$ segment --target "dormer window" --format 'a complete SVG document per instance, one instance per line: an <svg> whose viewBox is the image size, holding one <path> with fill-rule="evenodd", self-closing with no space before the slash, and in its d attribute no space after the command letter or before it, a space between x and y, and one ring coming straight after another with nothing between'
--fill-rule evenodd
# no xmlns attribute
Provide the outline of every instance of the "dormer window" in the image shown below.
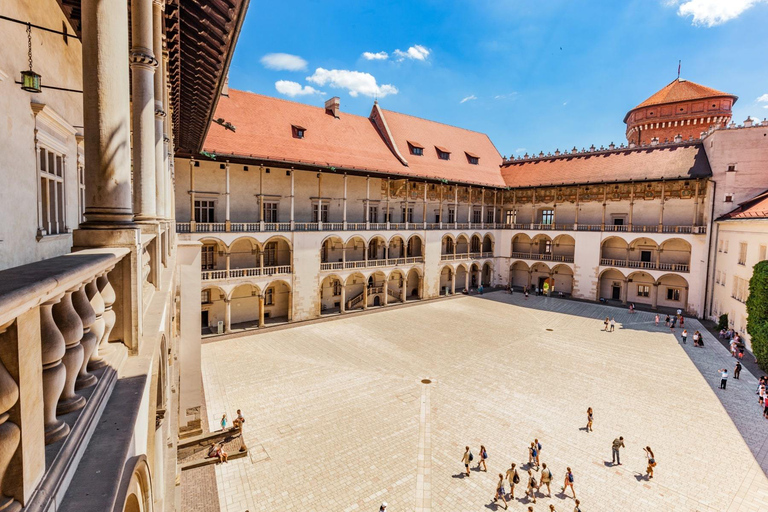
<svg viewBox="0 0 768 512"><path fill-rule="evenodd" d="M469 164L476 165L480 164L479 163L479 156L469 152L465 152L467 159Z"/></svg>
<svg viewBox="0 0 768 512"><path fill-rule="evenodd" d="M450 158L450 152L446 149L441 147L435 146L435 148L437 152L438 158L444 160L449 160Z"/></svg>
<svg viewBox="0 0 768 512"><path fill-rule="evenodd" d="M412 155L419 156L423 156L423 150L424 150L423 146L415 142L409 141L407 141L408 143L409 150Z"/></svg>
<svg viewBox="0 0 768 512"><path fill-rule="evenodd" d="M294 138L303 139L305 135L306 128L303 127L298 125L292 125L292 134Z"/></svg>

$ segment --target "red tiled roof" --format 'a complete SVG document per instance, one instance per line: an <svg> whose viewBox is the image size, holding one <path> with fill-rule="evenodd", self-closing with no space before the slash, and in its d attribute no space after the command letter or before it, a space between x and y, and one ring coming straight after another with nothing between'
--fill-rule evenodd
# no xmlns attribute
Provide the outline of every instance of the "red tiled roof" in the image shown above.
<svg viewBox="0 0 768 512"><path fill-rule="evenodd" d="M503 159L486 134L464 129L412 116L382 109L384 119L400 152L404 155L412 172L419 175L437 178L445 178L452 181L486 184L496 186L505 186L498 169ZM448 161L439 159L436 153L425 149L423 156L412 155L408 150L407 142L417 140L426 148L434 147L442 151L451 153L451 157ZM461 153L470 152L479 157L479 165L470 164Z"/></svg>
<svg viewBox="0 0 768 512"><path fill-rule="evenodd" d="M232 132L217 124L212 124L204 145L205 151L222 155L228 154L267 160L282 160L319 166L375 170L380 172L403 173L406 169L386 145L369 119L364 117L341 113L338 119L326 113L323 108L236 90L230 88L228 97L222 95L215 114L236 127L236 131ZM293 136L292 126L305 127L304 138L298 139Z"/></svg>
<svg viewBox="0 0 768 512"><path fill-rule="evenodd" d="M711 170L704 150L700 142L691 144L646 147L614 151L571 155L531 160L513 161L502 166L501 173L506 185L512 187L523 187L620 181L669 179L702 177L711 175Z"/></svg>
<svg viewBox="0 0 768 512"><path fill-rule="evenodd" d="M717 220L742 219L760 219L758 218L768 219L768 190L751 199L740 204L738 208L722 216Z"/></svg>
<svg viewBox="0 0 768 512"><path fill-rule="evenodd" d="M719 97L729 97L737 99L737 96L713 89L690 81L680 79L676 79L669 84L638 105L632 110L653 105L664 104L708 98Z"/></svg>

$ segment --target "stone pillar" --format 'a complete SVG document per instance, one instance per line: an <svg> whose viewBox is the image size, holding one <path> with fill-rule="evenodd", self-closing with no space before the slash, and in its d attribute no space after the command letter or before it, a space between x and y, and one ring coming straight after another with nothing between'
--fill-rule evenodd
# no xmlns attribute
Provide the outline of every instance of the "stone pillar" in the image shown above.
<svg viewBox="0 0 768 512"><path fill-rule="evenodd" d="M364 282L363 293L363 309L366 310L368 309L368 286L366 282Z"/></svg>
<svg viewBox="0 0 768 512"><path fill-rule="evenodd" d="M53 318L65 342L65 353L62 359L62 363L66 370L65 383L55 412L59 415L66 414L84 407L85 399L75 393L75 383L84 359L84 351L79 342L83 336L83 324L72 303L72 294L74 290L68 290L59 302L53 306L52 311Z"/></svg>
<svg viewBox="0 0 768 512"><path fill-rule="evenodd" d="M662 187L660 203L659 220L659 225L658 232L663 232L663 221L665 201L665 183L666 182L662 181Z"/></svg>
<svg viewBox="0 0 768 512"><path fill-rule="evenodd" d="M450 269L451 275L451 295L454 295L455 293L455 285L456 277L456 273L452 268Z"/></svg>
<svg viewBox="0 0 768 512"><path fill-rule="evenodd" d="M111 333L116 323L116 313L113 308L117 296L114 289L109 281L106 272L97 278L96 282L99 296L104 305L102 317L103 324L103 333L99 340L97 347L92 356L86 369L93 370L103 367L107 364L103 356L109 352L108 344ZM92 304L98 304L99 300L94 295L91 300ZM97 328L99 327L97 322Z"/></svg>
<svg viewBox="0 0 768 512"><path fill-rule="evenodd" d="M228 160L225 165L225 231L230 233L231 229L230 200L230 165Z"/></svg>
<svg viewBox="0 0 768 512"><path fill-rule="evenodd" d="M85 288L92 283L95 285L95 277L91 282L83 286L77 291L72 296L73 307L79 316L83 326L83 335L80 341L83 351L83 361L80 367L75 386L77 390L89 387L95 384L97 380L95 376L87 372L87 365L97 346L99 339L93 330L93 326L96 321L96 313L90 302Z"/></svg>
<svg viewBox="0 0 768 512"><path fill-rule="evenodd" d="M166 177L167 172L165 166L166 151L165 144L165 123L167 114L164 103L165 90L164 75L164 65L155 72L154 79L154 103L155 125L154 142L156 177L156 189L157 217L167 219L172 216L166 204L166 187L169 181ZM152 22L149 23L152 36L152 45L154 49L154 54L157 59L162 61L163 57L164 13L164 6L165 0L152 0ZM140 0L145 3L149 0Z"/></svg>
<svg viewBox="0 0 768 512"><path fill-rule="evenodd" d="M344 283L342 283L341 290L340 309L340 313L344 314L346 311L346 288Z"/></svg>
<svg viewBox="0 0 768 512"><path fill-rule="evenodd" d="M40 327L42 351L41 357L43 368L42 374L43 392L43 408L45 439L45 444L48 445L61 439L69 433L69 426L57 417L56 408L58 400L64 388L66 379L66 369L62 362L66 349L66 343L54 320L52 311L53 305L60 301L60 297L40 305Z"/></svg>
<svg viewBox="0 0 768 512"><path fill-rule="evenodd" d="M189 160L190 182L190 192L189 190L190 198L190 232L196 232L195 207L195 186L194 173L195 163L194 159Z"/></svg>
<svg viewBox="0 0 768 512"><path fill-rule="evenodd" d="M458 217L458 186L455 186L454 189L454 225L454 229L457 229ZM454 253L455 255L455 250Z"/></svg>
<svg viewBox="0 0 768 512"><path fill-rule="evenodd" d="M366 230L370 230L370 177L366 177L366 191L365 210L364 215L365 213Z"/></svg>
<svg viewBox="0 0 768 512"><path fill-rule="evenodd" d="M128 16L125 0L82 0L81 4L82 44L83 97L86 202L84 227L111 224L131 225L133 221L131 183L129 85L128 54Z"/></svg>
<svg viewBox="0 0 768 512"><path fill-rule="evenodd" d="M6 474L12 459L16 453L21 441L21 430L15 422L9 421L11 408L17 405L20 396L19 387L0 358L0 510L17 511L21 509L21 504L14 500L14 488L10 487L11 492L6 491L9 487L6 483ZM0 348L6 348L6 330L12 325L8 324L0 326Z"/></svg>
<svg viewBox="0 0 768 512"><path fill-rule="evenodd" d="M157 167L155 155L155 106L156 102L154 85L155 73L158 63L153 52L153 0L132 0L131 5L131 31L132 47L130 52L132 127L133 187L133 204L135 219L139 221L153 221L157 216L157 209L160 205L157 200L156 183L156 174L162 175L162 166Z"/></svg>
<svg viewBox="0 0 768 512"><path fill-rule="evenodd" d="M291 231L295 231L295 177L294 179L295 170L291 169L290 172L290 188L291 192L290 199L290 227Z"/></svg>
<svg viewBox="0 0 768 512"><path fill-rule="evenodd" d="M626 305L627 301L628 291L628 280L625 278L622 282L621 297L621 301L623 305Z"/></svg>
<svg viewBox="0 0 768 512"><path fill-rule="evenodd" d="M342 219L343 223L343 229L346 230L347 228L347 176L348 175L344 174L343 179L343 215Z"/></svg>
<svg viewBox="0 0 768 512"><path fill-rule="evenodd" d="M388 176L387 180L386 199L386 229L389 230L391 220L390 215L390 204L391 186L390 179Z"/></svg>
<svg viewBox="0 0 768 512"><path fill-rule="evenodd" d="M469 290L469 276L470 272L466 272L465 275L465 279L464 288L467 290Z"/></svg>
<svg viewBox="0 0 768 512"><path fill-rule="evenodd" d="M532 282L532 271L530 270L528 270L527 284L526 286L530 291L530 289Z"/></svg>
<svg viewBox="0 0 768 512"><path fill-rule="evenodd" d="M258 296L258 327L264 327L264 317L265 301L263 293Z"/></svg>
<svg viewBox="0 0 768 512"><path fill-rule="evenodd" d="M658 283L654 282L652 285L651 294L651 299L652 303L651 305L653 309L657 309L658 295Z"/></svg>
<svg viewBox="0 0 768 512"><path fill-rule="evenodd" d="M699 200L699 196L700 192L699 187L699 181L697 180L695 184L694 206L692 226L697 226L698 224Z"/></svg>
<svg viewBox="0 0 768 512"><path fill-rule="evenodd" d="M473 209L472 192L472 188L473 187L469 186L468 191L468 210L467 221L471 228Z"/></svg>
<svg viewBox="0 0 768 512"><path fill-rule="evenodd" d="M224 333L231 333L231 299L227 298L224 299L225 305Z"/></svg>
<svg viewBox="0 0 768 512"><path fill-rule="evenodd" d="M382 296L383 294L382 304L385 308L388 304L388 281L386 276L385 276L382 287Z"/></svg>
<svg viewBox="0 0 768 512"><path fill-rule="evenodd" d="M401 303L405 303L407 299L407 274L403 279L401 286Z"/></svg>
<svg viewBox="0 0 768 512"><path fill-rule="evenodd" d="M201 371L201 306L200 301L201 279L200 264L202 243L196 241L178 241L177 258L179 273L179 303L180 337L178 348L179 356L179 432L191 435L201 432L202 378Z"/></svg>
<svg viewBox="0 0 768 512"><path fill-rule="evenodd" d="M229 278L230 276L230 254L229 250L225 249L225 263L226 277Z"/></svg>

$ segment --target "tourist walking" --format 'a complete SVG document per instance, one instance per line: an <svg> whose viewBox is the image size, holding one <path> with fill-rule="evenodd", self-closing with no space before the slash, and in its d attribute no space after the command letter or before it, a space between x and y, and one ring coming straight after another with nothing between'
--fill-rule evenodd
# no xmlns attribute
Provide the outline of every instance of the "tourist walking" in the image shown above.
<svg viewBox="0 0 768 512"><path fill-rule="evenodd" d="M526 496L531 496L533 503L536 503L536 498L537 482L535 476L530 469L527 471L529 477L527 490L526 491Z"/></svg>
<svg viewBox="0 0 768 512"><path fill-rule="evenodd" d="M580 505L580 500L576 499L575 501L574 512L581 512Z"/></svg>
<svg viewBox="0 0 768 512"><path fill-rule="evenodd" d="M739 378L740 372L742 368L740 361L737 361L735 366L734 373L734 378L738 380Z"/></svg>
<svg viewBox="0 0 768 512"><path fill-rule="evenodd" d="M520 479L519 475L516 469L516 464L512 463L510 468L506 471L506 475L509 483L510 489L510 499L514 499L514 491L515 485L519 483Z"/></svg>
<svg viewBox="0 0 768 512"><path fill-rule="evenodd" d="M233 422L233 426L240 429L242 428L246 420L242 414L240 409L237 409L237 416L235 420Z"/></svg>
<svg viewBox="0 0 768 512"><path fill-rule="evenodd" d="M620 448L625 447L623 437L621 436L613 440L612 447L612 463L617 465L621 465L620 458Z"/></svg>
<svg viewBox="0 0 768 512"><path fill-rule="evenodd" d="M469 446L465 446L465 451L461 459L465 467L466 476L468 477L471 476L469 466L473 459L473 456L470 450Z"/></svg>
<svg viewBox="0 0 768 512"><path fill-rule="evenodd" d="M499 472L499 480L496 486L496 492L494 497L492 501L495 503L497 500L501 499L504 504L505 511L508 507L508 505L505 497L504 480L504 475Z"/></svg>
<svg viewBox="0 0 768 512"><path fill-rule="evenodd" d="M721 369L719 370L721 378L720 385L720 389L721 389L725 390L727 385L728 373L727 369Z"/></svg>
<svg viewBox="0 0 768 512"><path fill-rule="evenodd" d="M553 476L551 470L548 468L546 463L543 463L540 478L540 482L539 487L540 489L542 485L546 485L548 495L546 496L551 497L551 490L550 486Z"/></svg>
<svg viewBox="0 0 768 512"><path fill-rule="evenodd" d="M681 337L683 344L686 344L687 340L688 332L685 328L681 333ZM682 323L681 326L682 328Z"/></svg>
<svg viewBox="0 0 768 512"><path fill-rule="evenodd" d="M382 502L381 506L380 507L379 512L386 512L388 506L386 502Z"/></svg>
<svg viewBox="0 0 768 512"><path fill-rule="evenodd" d="M533 441L529 448L529 466L535 465L537 471L539 466L538 454L538 450L536 445Z"/></svg>
<svg viewBox="0 0 768 512"><path fill-rule="evenodd" d="M653 452L649 446L646 446L644 450L645 451L648 463L646 472L649 479L653 478L653 471L656 464L655 457Z"/></svg>
<svg viewBox="0 0 768 512"><path fill-rule="evenodd" d="M608 332L609 328L609 317L606 317L604 321L604 331Z"/></svg>
<svg viewBox="0 0 768 512"><path fill-rule="evenodd" d="M588 416L586 429L588 433L592 431L593 417L593 410L590 406L587 411L587 416Z"/></svg>
<svg viewBox="0 0 768 512"><path fill-rule="evenodd" d="M612 317L610 321L610 332L614 332L615 326L615 319Z"/></svg>
<svg viewBox="0 0 768 512"><path fill-rule="evenodd" d="M528 300L529 294L529 292L527 288L525 288L524 293L525 300Z"/></svg>
<svg viewBox="0 0 768 512"><path fill-rule="evenodd" d="M658 326L659 324L659 316L657 313L655 316L655 325Z"/></svg>
<svg viewBox="0 0 768 512"><path fill-rule="evenodd" d="M537 449L537 466L538 464L539 459L541 456L542 446L540 442L539 442L537 438L535 438L534 441L535 444Z"/></svg>
<svg viewBox="0 0 768 512"><path fill-rule="evenodd" d="M487 468L486 461L487 457L488 457L486 449L483 444L480 447L479 456L480 456L478 464L478 471L482 465L484 471L487 472Z"/></svg>
<svg viewBox="0 0 768 512"><path fill-rule="evenodd" d="M665 318L665 326L669 327L670 325L670 315L667 314Z"/></svg>
<svg viewBox="0 0 768 512"><path fill-rule="evenodd" d="M570 467L568 467L564 478L564 483L561 492L565 493L565 488L570 487L573 494L573 498L576 498L574 486L574 476Z"/></svg>

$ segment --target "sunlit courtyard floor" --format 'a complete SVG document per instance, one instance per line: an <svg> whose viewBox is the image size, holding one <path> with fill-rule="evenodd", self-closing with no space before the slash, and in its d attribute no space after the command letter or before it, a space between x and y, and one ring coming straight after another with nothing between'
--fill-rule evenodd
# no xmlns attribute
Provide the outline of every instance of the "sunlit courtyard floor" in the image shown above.
<svg viewBox="0 0 768 512"><path fill-rule="evenodd" d="M548 511L551 502L558 512L574 510L573 500L559 493L566 465L574 470L576 492L584 511L691 511L768 510L768 421L761 418L755 393L756 379L746 371L721 392L717 370L735 363L724 348L706 333L704 349L683 344L663 326L655 327L652 315L592 304L495 292L481 297L463 297L350 316L203 345L203 373L209 424L215 426L225 411L231 420L239 407L247 417L245 436L251 456L215 468L222 511L376 511L381 500L389 503L388 512L496 510L491 504L498 473L528 460L526 447L535 436L543 445L541 460L550 466L556 478L551 499L540 495L534 511ZM477 455L481 442L489 449L488 473L473 471L471 478L460 478L462 449L467 443ZM654 480L645 480L645 458L641 447L651 445L658 461ZM611 441L621 434L625 440L621 466L610 466ZM509 510L526 510L530 503L523 497L524 477ZM616 316L616 332L601 332L604 316ZM583 431L589 406L595 410L594 433ZM701 325L691 319L685 325L691 333Z"/></svg>

